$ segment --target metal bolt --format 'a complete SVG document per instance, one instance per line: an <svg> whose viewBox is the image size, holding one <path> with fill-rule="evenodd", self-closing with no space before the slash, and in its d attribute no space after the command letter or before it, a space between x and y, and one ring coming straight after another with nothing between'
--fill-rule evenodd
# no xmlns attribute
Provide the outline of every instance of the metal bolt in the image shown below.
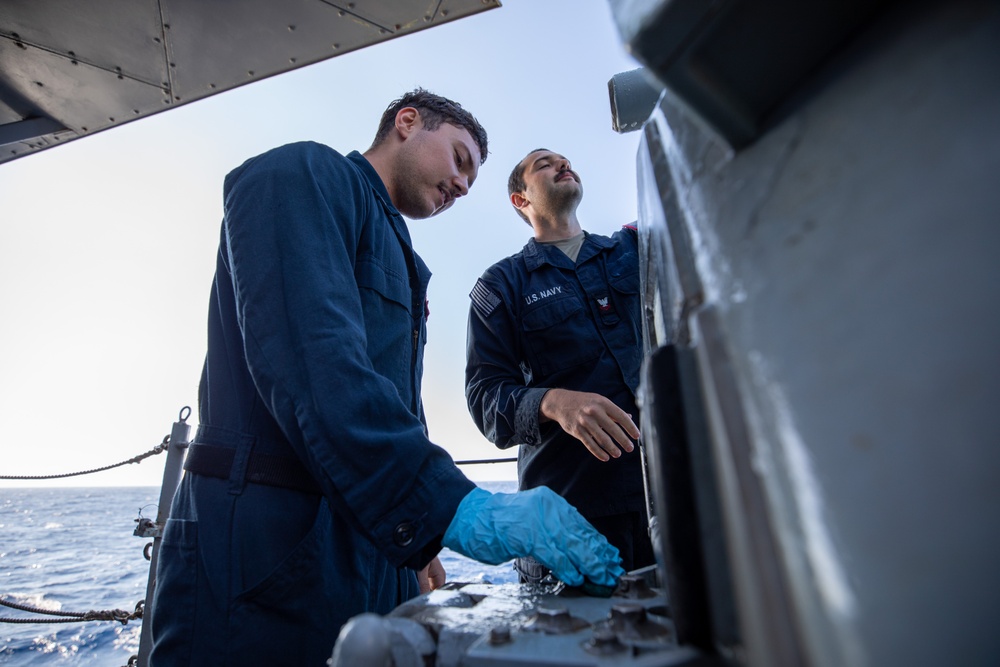
<svg viewBox="0 0 1000 667"><path fill-rule="evenodd" d="M650 588L646 580L642 575L626 574L620 578L617 589L614 594L617 597L622 597L630 599L640 599L652 597L656 595Z"/></svg>
<svg viewBox="0 0 1000 667"><path fill-rule="evenodd" d="M646 613L645 608L640 605L625 603L613 605L610 615L613 622L619 621L625 623L635 625L643 622L646 617Z"/></svg>
<svg viewBox="0 0 1000 667"><path fill-rule="evenodd" d="M509 627L505 626L498 626L500 627L491 628L489 635L489 644L494 646L509 643L511 640L511 635Z"/></svg>
<svg viewBox="0 0 1000 667"><path fill-rule="evenodd" d="M617 635L613 629L605 624L600 624L595 628L590 640L583 645L584 650L593 655L607 655L623 651L625 647L618 639Z"/></svg>

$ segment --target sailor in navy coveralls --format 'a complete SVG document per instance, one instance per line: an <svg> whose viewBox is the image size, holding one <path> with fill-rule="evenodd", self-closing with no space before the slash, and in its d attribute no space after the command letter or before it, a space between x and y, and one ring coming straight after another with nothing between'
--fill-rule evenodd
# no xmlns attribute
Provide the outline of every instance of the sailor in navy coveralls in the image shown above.
<svg viewBox="0 0 1000 667"><path fill-rule="evenodd" d="M544 498L505 498L480 490L459 471L448 454L427 439L420 394L429 270L414 251L401 214L423 219L444 210L469 190L487 153L486 133L469 113L448 99L417 89L389 106L370 150L345 156L315 142L286 145L251 159L226 176L224 192L224 218L210 303L207 356L199 392L200 427L190 449L159 552L156 593L144 621L152 624L152 665L322 665L329 658L342 624L361 612L385 613L419 592L417 571L432 564L443 543L473 558L501 562L524 552L572 555L564 572L567 578L613 579L618 574L617 553L592 529L548 501L546 514L565 518L589 543L579 550L543 536L552 531L533 521ZM513 544L495 519L498 505L528 537ZM421 584L425 591L444 582L439 564Z"/></svg>
<svg viewBox="0 0 1000 667"><path fill-rule="evenodd" d="M642 357L637 236L633 226L607 237L583 232L575 213L582 196L582 183L565 157L544 149L531 152L512 172L509 186L511 201L518 213L532 226L535 235L520 252L491 266L473 288L468 330L466 392L470 412L483 434L500 449L520 445L518 456L519 489L547 486L567 499L620 550L626 571L654 563L648 532L640 455L633 442L639 436L636 394ZM524 580L538 580L547 571L525 558L517 563Z"/></svg>

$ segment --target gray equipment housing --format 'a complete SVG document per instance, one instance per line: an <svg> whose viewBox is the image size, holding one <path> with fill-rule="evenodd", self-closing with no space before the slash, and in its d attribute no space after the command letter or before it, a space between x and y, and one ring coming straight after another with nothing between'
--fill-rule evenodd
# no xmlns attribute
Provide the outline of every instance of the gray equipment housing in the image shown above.
<svg viewBox="0 0 1000 667"><path fill-rule="evenodd" d="M632 50L668 87L644 130L638 163L649 346L643 415L652 423L651 472L662 530L662 572L668 581L679 639L750 665L993 665L1000 650L993 624L998 596L1000 427L994 411L1000 399L1000 189L1000 8L996 2L965 0L954 2L848 3L839 9L831 3L733 2L613 3ZM686 16L685 11L705 13L682 40L663 39L664 15ZM622 10L640 5L643 21ZM800 16L797 24L786 26L786 12ZM817 58L816 43L829 47Z"/></svg>

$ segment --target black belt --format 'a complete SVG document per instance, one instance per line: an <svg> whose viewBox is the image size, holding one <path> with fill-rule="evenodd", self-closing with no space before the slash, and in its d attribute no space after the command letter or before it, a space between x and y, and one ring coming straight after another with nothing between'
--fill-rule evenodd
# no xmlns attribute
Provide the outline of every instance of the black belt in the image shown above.
<svg viewBox="0 0 1000 667"><path fill-rule="evenodd" d="M245 478L247 482L290 489L311 494L322 494L318 484L298 459L265 453L250 452ZM192 473L224 479L229 479L236 452L235 448L194 443L189 446L184 469Z"/></svg>

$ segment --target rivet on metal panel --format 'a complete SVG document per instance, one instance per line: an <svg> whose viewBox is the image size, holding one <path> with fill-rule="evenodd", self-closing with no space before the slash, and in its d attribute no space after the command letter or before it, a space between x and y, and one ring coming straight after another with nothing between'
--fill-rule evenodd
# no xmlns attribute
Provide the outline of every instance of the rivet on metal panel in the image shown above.
<svg viewBox="0 0 1000 667"><path fill-rule="evenodd" d="M135 109L133 109L133 113L136 115L138 115L140 113L139 110Z"/></svg>
<svg viewBox="0 0 1000 667"><path fill-rule="evenodd" d="M161 43L161 39L159 37L155 37L154 36L153 41L158 44Z"/></svg>
<svg viewBox="0 0 1000 667"><path fill-rule="evenodd" d="M396 25L395 23L394 29L397 30L397 31L402 29L402 25L397 23Z"/></svg>
<svg viewBox="0 0 1000 667"><path fill-rule="evenodd" d="M247 72L250 77L254 76L254 71L252 70L250 70Z"/></svg>
<svg viewBox="0 0 1000 667"><path fill-rule="evenodd" d="M424 21L426 22L430 22L432 20L432 16L428 15L425 15L424 17Z"/></svg>
<svg viewBox="0 0 1000 667"><path fill-rule="evenodd" d="M295 64L297 61L297 59L293 57L288 59L291 64Z"/></svg>
<svg viewBox="0 0 1000 667"><path fill-rule="evenodd" d="M296 26L294 25L289 25L288 28L289 31L294 31L296 28Z"/></svg>
<svg viewBox="0 0 1000 667"><path fill-rule="evenodd" d="M163 26L165 30L169 30L170 29L170 25L168 24L164 24Z"/></svg>
<svg viewBox="0 0 1000 667"><path fill-rule="evenodd" d="M335 49L339 49L340 47L339 43L334 43L333 45L332 43L332 48Z"/></svg>
<svg viewBox="0 0 1000 667"><path fill-rule="evenodd" d="M109 117L108 120L113 123L115 122L114 118L113 117Z"/></svg>
<svg viewBox="0 0 1000 667"><path fill-rule="evenodd" d="M349 9L354 9L355 7L355 3L351 2L349 2L347 6L348 6Z"/></svg>
<svg viewBox="0 0 1000 667"><path fill-rule="evenodd" d="M175 96L174 100L180 101L181 99L181 97L179 96Z"/></svg>
<svg viewBox="0 0 1000 667"><path fill-rule="evenodd" d="M345 12L342 10L338 10L338 16L341 17L345 16Z"/></svg>
<svg viewBox="0 0 1000 667"><path fill-rule="evenodd" d="M87 127L81 127L81 129L83 132L87 132L88 131Z"/></svg>
<svg viewBox="0 0 1000 667"><path fill-rule="evenodd" d="M176 64L172 62L168 65L172 68L176 68Z"/></svg>
<svg viewBox="0 0 1000 667"><path fill-rule="evenodd" d="M449 10L442 10L441 12L442 16L447 16L449 12L447 11Z"/></svg>
<svg viewBox="0 0 1000 667"><path fill-rule="evenodd" d="M36 81L35 84L39 87L44 87L44 85L42 82Z"/></svg>

